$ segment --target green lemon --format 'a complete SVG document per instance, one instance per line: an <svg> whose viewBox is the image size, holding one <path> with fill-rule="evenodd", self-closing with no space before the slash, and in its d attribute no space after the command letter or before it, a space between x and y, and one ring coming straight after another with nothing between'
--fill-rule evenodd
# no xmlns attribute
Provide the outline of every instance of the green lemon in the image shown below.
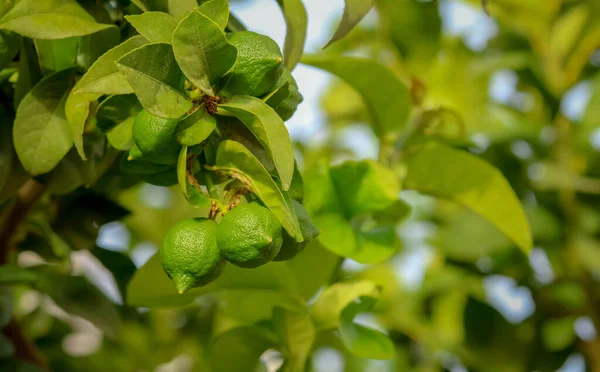
<svg viewBox="0 0 600 372"><path fill-rule="evenodd" d="M237 48L237 56L236 65L232 76L225 90L225 94L230 95L247 95L259 97L269 92L274 88L280 77L283 71L283 58L281 52L277 43L270 38L266 36L249 31L235 32L229 36L229 42Z"/></svg>
<svg viewBox="0 0 600 372"><path fill-rule="evenodd" d="M300 92L296 81L288 69L285 69L277 85L281 86L288 83L288 93L286 97L282 100L276 103L272 106L279 116L285 121L289 120L293 115L296 111L299 104L303 102L303 97ZM268 100L267 104L271 105Z"/></svg>
<svg viewBox="0 0 600 372"><path fill-rule="evenodd" d="M164 240L159 253L165 271L175 284L178 292L183 293L194 287L204 286L217 278L223 271L225 262L220 253L217 243L217 225L213 220L202 218L184 219L171 227Z"/></svg>
<svg viewBox="0 0 600 372"><path fill-rule="evenodd" d="M175 131L179 120L175 119L160 118L151 114L143 109L136 117L133 124L133 136L135 143L143 155L146 160L159 164L166 164L168 165L176 163L181 148L176 139Z"/></svg>
<svg viewBox="0 0 600 372"><path fill-rule="evenodd" d="M294 200L292 202L298 218L300 228L304 241L302 242L298 242L293 238L284 230L283 233L283 243L280 252L273 260L276 261L282 261L289 260L296 256L301 251L315 238L319 235L320 231L317 226L315 226L305 208L300 203Z"/></svg>
<svg viewBox="0 0 600 372"><path fill-rule="evenodd" d="M238 206L224 216L218 227L217 241L222 254L229 262L244 268L253 268L268 263L278 254L282 244L282 226L271 211L257 203L251 203Z"/></svg>

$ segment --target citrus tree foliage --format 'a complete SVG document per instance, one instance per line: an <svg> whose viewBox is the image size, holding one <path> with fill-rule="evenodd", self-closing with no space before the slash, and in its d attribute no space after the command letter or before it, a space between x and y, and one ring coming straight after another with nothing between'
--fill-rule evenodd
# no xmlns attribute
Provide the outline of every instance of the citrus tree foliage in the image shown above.
<svg viewBox="0 0 600 372"><path fill-rule="evenodd" d="M0 361L9 370L122 371L163 369L204 371L443 371L461 367L475 371L555 371L572 355L581 355L589 370L600 370L598 271L600 267L597 152L600 97L600 8L595 0L483 1L347 0L320 51L304 54L309 16L302 0L275 0L287 27L283 49L268 37L248 30L231 10L229 0L16 0L0 2ZM318 142L291 138L286 125L304 99L292 72L300 65L323 71L332 81L320 99L326 125ZM451 32L451 7L466 8L494 30L484 42ZM498 281L512 285L498 299ZM520 303L518 314L506 310L506 303ZM139 258L154 247L159 251L147 260ZM376 21L360 22L370 11ZM418 274L419 280L407 280L410 272ZM497 94L499 83L509 94Z"/></svg>

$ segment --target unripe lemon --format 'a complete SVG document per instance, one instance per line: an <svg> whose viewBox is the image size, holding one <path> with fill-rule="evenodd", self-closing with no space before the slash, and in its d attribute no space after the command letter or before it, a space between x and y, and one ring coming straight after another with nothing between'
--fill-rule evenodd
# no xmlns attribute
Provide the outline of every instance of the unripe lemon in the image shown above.
<svg viewBox="0 0 600 372"><path fill-rule="evenodd" d="M222 255L231 263L244 268L253 268L268 263L279 253L282 243L282 226L272 212L257 203L251 203L238 206L224 216L218 227L217 242Z"/></svg>
<svg viewBox="0 0 600 372"><path fill-rule="evenodd" d="M282 54L276 42L267 36L249 31L243 31L234 33L229 36L229 42L237 48L237 58L235 68L232 76L225 90L225 94L230 95L247 95L259 97L269 92L274 88L280 77L283 71L283 59Z"/></svg>
<svg viewBox="0 0 600 372"><path fill-rule="evenodd" d="M176 139L175 131L179 120L175 119L160 118L151 114L143 109L136 117L134 121L132 130L135 143L143 155L144 159L159 164L165 164L169 165L177 162L179 152L181 148Z"/></svg>
<svg viewBox="0 0 600 372"><path fill-rule="evenodd" d="M206 285L216 279L224 269L225 261L221 256L217 243L217 225L213 220L202 218L184 219L172 226L165 238L159 253L165 271L175 284L178 292L183 293L192 288Z"/></svg>
<svg viewBox="0 0 600 372"><path fill-rule="evenodd" d="M302 242L297 242L295 238L291 237L284 229L283 234L283 243L280 252L272 261L283 261L292 259L294 257L308 245L308 243L318 236L320 231L313 223L305 208L300 203L293 199L292 203L296 212L300 228L304 241Z"/></svg>

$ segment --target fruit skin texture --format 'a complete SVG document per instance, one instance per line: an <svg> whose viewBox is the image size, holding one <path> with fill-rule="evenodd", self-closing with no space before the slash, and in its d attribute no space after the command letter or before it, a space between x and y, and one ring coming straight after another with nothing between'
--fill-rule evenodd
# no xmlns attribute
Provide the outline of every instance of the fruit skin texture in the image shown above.
<svg viewBox="0 0 600 372"><path fill-rule="evenodd" d="M247 95L259 97L271 91L278 81L284 70L282 54L276 42L269 37L249 31L235 32L229 36L229 42L236 47L238 51L235 69L231 78L225 90L225 94L230 95Z"/></svg>
<svg viewBox="0 0 600 372"><path fill-rule="evenodd" d="M304 239L304 242L298 242L293 238L284 230L283 233L283 243L280 252L272 261L284 261L292 259L301 251L315 238L320 234L320 230L313 223L305 208L300 203L295 200L291 200L297 215L301 232Z"/></svg>
<svg viewBox="0 0 600 372"><path fill-rule="evenodd" d="M175 119L160 118L151 114L143 109L136 117L133 124L133 136L135 143L143 155L144 159L159 164L169 165L176 163L181 148L176 139L175 131L179 120Z"/></svg>
<svg viewBox="0 0 600 372"><path fill-rule="evenodd" d="M257 203L251 203L238 206L225 215L218 226L217 242L222 255L230 262L240 267L247 268L254 268L270 262L279 253L283 240L282 233L283 229L276 217L266 208Z"/></svg>
<svg viewBox="0 0 600 372"><path fill-rule="evenodd" d="M173 280L179 293L183 293L192 288L206 285L216 279L224 269L225 261L221 256L217 243L217 224L213 220L202 218L192 218L183 220L171 227L164 240L159 252L163 267L168 276Z"/></svg>

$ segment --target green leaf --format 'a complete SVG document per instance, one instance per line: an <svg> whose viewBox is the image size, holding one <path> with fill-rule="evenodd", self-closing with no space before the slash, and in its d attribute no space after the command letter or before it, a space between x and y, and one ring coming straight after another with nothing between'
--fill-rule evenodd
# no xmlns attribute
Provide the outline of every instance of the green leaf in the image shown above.
<svg viewBox="0 0 600 372"><path fill-rule="evenodd" d="M91 34L110 27L115 27L112 25L96 23L93 17L86 12L76 1L70 0L49 0L45 1L35 0L21 0L5 15L0 20L0 28L13 31L27 37L35 39L44 39L51 40Z"/></svg>
<svg viewBox="0 0 600 372"><path fill-rule="evenodd" d="M105 136L97 133L92 132L88 136L84 145L85 151L89 154L89 158L85 162L73 148L61 161L58 165L49 175L48 185L47 189L52 193L60 195L64 195L74 191L81 186L89 187L95 183L108 169L113 163L118 153L112 149L107 147Z"/></svg>
<svg viewBox="0 0 600 372"><path fill-rule="evenodd" d="M215 117L209 114L202 104L196 110L180 121L176 130L176 135L179 142L184 145L189 146L194 146L206 140L216 127L216 121Z"/></svg>
<svg viewBox="0 0 600 372"><path fill-rule="evenodd" d="M22 46L19 56L19 61L18 80L15 88L14 99L14 108L17 109L21 101L25 96L43 77L37 60L37 56L35 50L32 40L25 38L21 38Z"/></svg>
<svg viewBox="0 0 600 372"><path fill-rule="evenodd" d="M318 330L324 330L337 328L340 324L340 317L344 309L358 298L363 297L368 297L379 298L380 290L375 282L365 280L350 280L336 283L324 289L310 309L311 315L314 320Z"/></svg>
<svg viewBox="0 0 600 372"><path fill-rule="evenodd" d="M385 227L379 227L364 231L356 231L357 245L357 251L350 254L349 257L358 262L364 264L373 264L383 262L389 258L398 251L399 246L399 242L396 234L396 230L395 226L389 226Z"/></svg>
<svg viewBox="0 0 600 372"><path fill-rule="evenodd" d="M563 350L573 344L577 338L574 325L576 318L574 317L565 317L563 318L549 319L542 325L541 330L542 340L547 350L554 351L558 351Z"/></svg>
<svg viewBox="0 0 600 372"><path fill-rule="evenodd" d="M354 355L364 358L386 360L393 359L395 355L394 345L388 336L379 331L373 329L353 322L354 317L360 313L370 311L376 301L371 297L360 297L359 302L353 302L347 305L342 312L340 322L339 331L342 342L347 349Z"/></svg>
<svg viewBox="0 0 600 372"><path fill-rule="evenodd" d="M298 284L298 292L306 302L312 298L315 294L322 286L326 282L332 277L335 269L339 263L339 257L327 250L315 239L308 244L303 251L291 260L285 262L293 272ZM319 262L319 266L315 266L315 262Z"/></svg>
<svg viewBox="0 0 600 372"><path fill-rule="evenodd" d="M284 366L281 371L292 372L306 371L306 362L309 356L316 337L316 331L313 323L308 313L294 311L279 307L275 307L273 311L273 324L275 331L279 338L283 347L282 351L286 358Z"/></svg>
<svg viewBox="0 0 600 372"><path fill-rule="evenodd" d="M128 94L126 95L114 95L107 98L99 105L96 111L96 119L98 128L105 132L122 122L137 115L143 108L134 94Z"/></svg>
<svg viewBox="0 0 600 372"><path fill-rule="evenodd" d="M0 327L4 328L5 325L9 323L12 317L13 309L13 292L11 287L3 286L0 289Z"/></svg>
<svg viewBox="0 0 600 372"><path fill-rule="evenodd" d="M406 159L407 172L405 182L406 188L417 190L424 193L453 200L469 208L492 223L526 253L531 250L532 240L529 224L520 202L501 172L483 160L466 152L448 147L439 143L432 142L427 144Z"/></svg>
<svg viewBox="0 0 600 372"><path fill-rule="evenodd" d="M12 121L3 105L0 105L0 119L2 123L0 126L0 190L3 189L8 180L12 170L14 157L14 152L12 136ZM0 203L2 203L1 198Z"/></svg>
<svg viewBox="0 0 600 372"><path fill-rule="evenodd" d="M186 16L198 6L198 0L168 0L168 6L169 12L178 22Z"/></svg>
<svg viewBox="0 0 600 372"><path fill-rule="evenodd" d="M60 71L73 66L76 65L76 62L80 37L72 37L68 38L55 40L34 40L34 42L38 56L40 66L44 74Z"/></svg>
<svg viewBox="0 0 600 372"><path fill-rule="evenodd" d="M232 114L245 124L248 129L253 133L273 160L284 190L288 190L291 183L294 171L294 153L289 134L283 121L272 108L259 99L248 96L235 96L226 102L219 105L219 109L223 109Z"/></svg>
<svg viewBox="0 0 600 372"><path fill-rule="evenodd" d="M100 31L90 35L83 36L80 41L77 58L77 63L85 69L89 69L99 58L112 48L118 45L121 37L119 28L115 26Z"/></svg>
<svg viewBox="0 0 600 372"><path fill-rule="evenodd" d="M307 26L308 20L306 8L301 0L278 0L283 12L287 28L284 49L284 61L285 67L292 71L301 59L303 53L307 31Z"/></svg>
<svg viewBox="0 0 600 372"><path fill-rule="evenodd" d="M64 110L66 100L73 83L73 70L65 70L49 76L40 81L24 98L17 109L13 132L14 146L20 161L28 172L33 175L43 174L53 169L69 150L73 144Z"/></svg>
<svg viewBox="0 0 600 372"><path fill-rule="evenodd" d="M325 47L325 48L335 42L345 37L363 18L370 10L374 4L374 0L345 0L345 8L341 22L332 38Z"/></svg>
<svg viewBox="0 0 600 372"><path fill-rule="evenodd" d="M203 287L193 289L180 296L173 283L164 272L159 256L155 255L140 269L136 273L128 285L127 304L131 306L153 307L180 306L191 302L200 295L227 289L254 290L262 290L283 293L295 293L297 286L293 275L285 263L272 263L250 270L237 267L233 265L227 265L222 275L215 281Z"/></svg>
<svg viewBox="0 0 600 372"><path fill-rule="evenodd" d="M134 28L138 31L138 33L144 37L152 43L157 42L170 43L173 32L177 26L177 23L173 17L168 14L161 12L146 12L139 15L133 15L125 16L125 19L131 23Z"/></svg>
<svg viewBox="0 0 600 372"><path fill-rule="evenodd" d="M135 117L130 117L115 126L107 132L107 139L110 145L116 149L122 151L126 151L130 150L134 143L132 130Z"/></svg>
<svg viewBox="0 0 600 372"><path fill-rule="evenodd" d="M38 276L35 272L17 266L11 265L0 266L0 285L10 285L28 283L33 283L40 278Z"/></svg>
<svg viewBox="0 0 600 372"><path fill-rule="evenodd" d="M267 330L257 327L239 327L220 334L215 340L210 350L210 362L213 371L241 372L254 371L259 363L260 356L267 350L273 347L277 346L277 337Z"/></svg>
<svg viewBox="0 0 600 372"><path fill-rule="evenodd" d="M199 12L203 14L212 20L223 30L227 26L229 18L229 5L227 0L211 0L201 4L199 8Z"/></svg>
<svg viewBox="0 0 600 372"><path fill-rule="evenodd" d="M214 96L215 92L212 86L234 66L237 55L237 49L229 43L219 25L198 11L193 11L179 23L173 34L172 43L175 57L185 75L193 84L207 94Z"/></svg>
<svg viewBox="0 0 600 372"><path fill-rule="evenodd" d="M372 217L376 220L378 226L396 225L405 220L409 217L412 212L412 207L407 203L401 199L397 199L387 208L374 213Z"/></svg>
<svg viewBox="0 0 600 372"><path fill-rule="evenodd" d="M359 92L364 100L372 116L372 127L376 135L381 138L390 133L396 135L404 128L409 114L411 102L409 88L398 79L392 71L372 60L352 57L322 56L311 55L302 57L303 63L326 70L342 79ZM364 71L370 71L366 75Z"/></svg>
<svg viewBox="0 0 600 372"><path fill-rule="evenodd" d="M212 167L207 166L208 169L224 173L241 181L252 190L252 191L277 218L287 232L299 242L303 241L303 237L299 227L299 223L289 197L285 191L281 190L273 180L265 169L255 156L251 154L249 150L239 143L231 140L224 140L219 146L216 159L216 165Z"/></svg>
<svg viewBox="0 0 600 372"><path fill-rule="evenodd" d="M98 108L96 113L97 125L101 130L107 134L107 139L111 146L119 150L127 151L132 149L135 145L133 137L133 125L136 115L143 109L133 94L132 95L112 96L104 100Z"/></svg>
<svg viewBox="0 0 600 372"><path fill-rule="evenodd" d="M327 214L332 213L339 214L341 209L340 203L338 200L338 195L330 175L329 165L327 159L319 159L306 170L303 176L304 180L304 197L303 204L307 210L313 217L319 214Z"/></svg>
<svg viewBox="0 0 600 372"><path fill-rule="evenodd" d="M0 31L0 70L6 68L13 59L19 51L21 45L20 41L21 39L19 35L15 33L4 31Z"/></svg>
<svg viewBox="0 0 600 372"><path fill-rule="evenodd" d="M86 157L83 145L83 135L85 127L90 111L90 104L101 96L100 94L90 93L76 94L75 91L76 86L70 93L66 100L65 113L69 128L70 128L70 135L75 146L79 154L84 161Z"/></svg>
<svg viewBox="0 0 600 372"><path fill-rule="evenodd" d="M353 217L362 214L371 213L384 210L389 207L397 200L400 189L398 177L394 172L375 161L371 160L365 160L361 161L347 161L339 165L330 168L330 174L339 199L348 217ZM352 188L347 186L352 184Z"/></svg>
<svg viewBox="0 0 600 372"><path fill-rule="evenodd" d="M212 204L211 198L207 197L195 179L191 172L188 172L188 146L183 146L180 152L177 165L177 169L178 183L183 194L191 205L197 208L206 209L210 209Z"/></svg>
<svg viewBox="0 0 600 372"><path fill-rule="evenodd" d="M74 93L122 94L127 94L134 92L123 75L120 74L115 62L127 53L148 43L148 40L143 37L138 35L129 39L108 51L97 60L83 76L78 82L74 89Z"/></svg>
<svg viewBox="0 0 600 372"><path fill-rule="evenodd" d="M317 238L320 243L327 249L332 252L343 257L350 257L358 252L358 243L354 231L354 229L348 220L343 215L333 212L332 213L311 215L315 224L321 230L321 234Z"/></svg>
<svg viewBox="0 0 600 372"><path fill-rule="evenodd" d="M155 43L145 45L130 52L117 61L117 66L132 87L144 109L156 116L167 118L179 118L191 109L193 105L187 98L184 92L184 86L185 77L176 62L171 46L166 43Z"/></svg>
<svg viewBox="0 0 600 372"><path fill-rule="evenodd" d="M104 332L111 337L116 337L119 332L121 321L115 305L109 300L94 286L86 279L80 276L67 276L53 273L45 268L38 270L39 274L43 276L37 283L36 288L41 291L49 295L56 303L60 307L66 312L70 314L79 316L90 321Z"/></svg>

